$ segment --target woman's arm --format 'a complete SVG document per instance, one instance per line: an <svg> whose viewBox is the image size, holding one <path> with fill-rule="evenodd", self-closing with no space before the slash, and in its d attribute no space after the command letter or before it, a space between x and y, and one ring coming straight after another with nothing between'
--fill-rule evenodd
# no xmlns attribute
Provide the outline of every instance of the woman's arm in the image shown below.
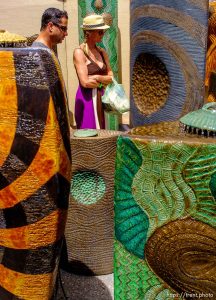
<svg viewBox="0 0 216 300"><path fill-rule="evenodd" d="M99 75L93 75L89 76L88 73L88 71L86 63L86 58L82 50L78 48L74 50L73 56L73 60L74 64L77 74L79 81L81 85L82 86L86 88L95 88L99 86L99 82L97 80L97 76Z"/></svg>

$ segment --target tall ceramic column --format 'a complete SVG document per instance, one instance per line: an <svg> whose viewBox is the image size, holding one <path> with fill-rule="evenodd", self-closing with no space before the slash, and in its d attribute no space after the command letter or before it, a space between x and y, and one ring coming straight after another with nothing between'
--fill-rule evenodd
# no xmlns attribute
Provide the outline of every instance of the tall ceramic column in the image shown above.
<svg viewBox="0 0 216 300"><path fill-rule="evenodd" d="M131 0L131 30L130 34L131 38L131 57L130 61L131 71L131 122L133 127L167 121L168 122L176 121L183 115L191 111L201 107L204 101L204 85L205 65L207 34L208 10L208 0L140 0Z"/></svg>
<svg viewBox="0 0 216 300"><path fill-rule="evenodd" d="M60 67L56 58L50 51L33 48L24 49L4 49L0 51L0 199L0 300L16 299L37 300L41 299L46 300L51 298L56 278L66 219L70 184L70 162L71 158L68 120L66 100Z"/></svg>
<svg viewBox="0 0 216 300"><path fill-rule="evenodd" d="M116 141L120 132L104 130L100 130L97 137L72 137L71 142L72 155L73 159L72 164L72 171L71 194L66 231L67 260L64 267L69 271L85 275L99 275L113 273L113 245L114 231L113 208L114 182L115 159L116 149Z"/></svg>

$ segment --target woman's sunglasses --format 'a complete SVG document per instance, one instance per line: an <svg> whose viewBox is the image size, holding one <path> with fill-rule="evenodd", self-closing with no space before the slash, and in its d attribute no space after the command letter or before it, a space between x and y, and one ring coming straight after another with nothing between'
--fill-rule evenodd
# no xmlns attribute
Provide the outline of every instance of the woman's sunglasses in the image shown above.
<svg viewBox="0 0 216 300"><path fill-rule="evenodd" d="M106 32L103 30L99 30L98 33L100 35L102 35Z"/></svg>

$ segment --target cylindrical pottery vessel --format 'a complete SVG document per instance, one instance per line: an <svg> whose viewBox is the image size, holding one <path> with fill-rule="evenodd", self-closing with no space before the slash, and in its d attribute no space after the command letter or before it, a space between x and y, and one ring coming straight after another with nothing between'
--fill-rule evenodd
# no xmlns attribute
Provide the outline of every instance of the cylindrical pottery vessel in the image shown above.
<svg viewBox="0 0 216 300"><path fill-rule="evenodd" d="M70 186L70 164L71 157L69 131L65 96L59 64L51 51L33 48L25 48L21 49L6 49L0 50L0 300L18 299L33 300L46 300L51 299L56 279L65 226Z"/></svg>
<svg viewBox="0 0 216 300"><path fill-rule="evenodd" d="M183 0L180 2L176 0L130 0L130 7L131 16L130 21L130 37L131 45L130 66L131 74L130 78L131 120L132 127L163 122L171 122L176 121L185 114L201 107L204 102L204 79L205 73L206 51L208 16L208 0Z"/></svg>
<svg viewBox="0 0 216 300"><path fill-rule="evenodd" d="M116 143L117 138L120 132L104 130L98 130L98 136L92 137L80 138L72 136L71 141L72 157L73 155L72 166L72 175L70 199L68 218L66 226L66 240L68 261L67 264L67 269L72 272L83 274L92 275L108 274L113 272L113 204Z"/></svg>

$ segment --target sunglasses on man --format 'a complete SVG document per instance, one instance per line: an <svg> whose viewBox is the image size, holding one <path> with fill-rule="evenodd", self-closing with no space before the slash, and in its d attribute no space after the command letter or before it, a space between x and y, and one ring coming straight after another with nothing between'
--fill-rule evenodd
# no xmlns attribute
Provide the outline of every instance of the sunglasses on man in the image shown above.
<svg viewBox="0 0 216 300"><path fill-rule="evenodd" d="M52 22L53 24L54 25L64 32L67 32L68 28L67 26L64 26L54 22Z"/></svg>

